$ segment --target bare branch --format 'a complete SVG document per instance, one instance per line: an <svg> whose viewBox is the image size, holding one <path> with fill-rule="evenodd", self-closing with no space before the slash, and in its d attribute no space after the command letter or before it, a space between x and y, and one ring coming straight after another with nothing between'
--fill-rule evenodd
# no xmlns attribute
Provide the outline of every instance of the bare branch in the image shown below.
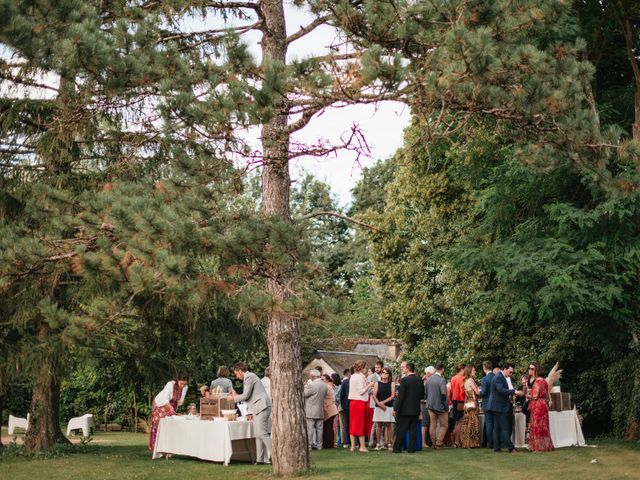
<svg viewBox="0 0 640 480"><path fill-rule="evenodd" d="M333 102L327 102L327 104L318 105L305 109L302 113L302 117L298 120L292 123L287 126L287 132L292 133L300 130L306 126L311 120L315 114L320 112Z"/></svg>
<svg viewBox="0 0 640 480"><path fill-rule="evenodd" d="M335 63L341 61L357 59L361 57L361 53L357 53L353 52L354 53L345 53L343 54L333 53L321 56L313 57L313 60L323 63Z"/></svg>
<svg viewBox="0 0 640 480"><path fill-rule="evenodd" d="M238 8L247 8L255 10L259 10L259 3L253 2L231 1L210 1L205 5L209 7L220 8L231 8L229 9Z"/></svg>
<svg viewBox="0 0 640 480"><path fill-rule="evenodd" d="M327 24L329 19L333 16L330 15L326 15L317 18L312 22L304 27L301 26L300 30L293 34L287 37L286 42L288 44L290 44L301 38L314 30L319 26Z"/></svg>
<svg viewBox="0 0 640 480"><path fill-rule="evenodd" d="M355 224L359 226L364 227L379 233L385 232L379 228L355 219L336 212L326 211L318 211L300 218L301 220L323 216L331 216L339 218Z"/></svg>
<svg viewBox="0 0 640 480"><path fill-rule="evenodd" d="M51 256L40 259L45 262L51 262L66 259L71 258L77 255L78 253L74 251L75 252L70 252L68 253Z"/></svg>
<svg viewBox="0 0 640 480"><path fill-rule="evenodd" d="M231 32L235 32L241 34L254 29L259 29L262 24L262 21L258 21L252 24L218 29L211 29L193 32L188 32L162 37L156 43L162 43L175 40L182 40L202 36L209 37L220 34L226 34Z"/></svg>

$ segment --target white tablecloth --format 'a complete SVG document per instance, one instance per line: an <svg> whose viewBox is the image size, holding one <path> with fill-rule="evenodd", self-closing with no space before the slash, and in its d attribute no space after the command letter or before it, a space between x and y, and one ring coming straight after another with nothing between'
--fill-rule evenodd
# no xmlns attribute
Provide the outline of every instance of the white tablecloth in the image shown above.
<svg viewBox="0 0 640 480"><path fill-rule="evenodd" d="M255 461L255 443L252 421L220 421L189 419L179 416L171 416L160 420L155 446L152 457L154 459L160 458L165 453L190 456L209 461L222 462L226 465L233 459Z"/></svg>
<svg viewBox="0 0 640 480"><path fill-rule="evenodd" d="M526 448L526 414L517 411L514 415L514 427L511 439L513 444L515 448Z"/></svg>
<svg viewBox="0 0 640 480"><path fill-rule="evenodd" d="M515 448L525 448L526 446L525 440L526 434L526 417L523 413L517 412L519 413L514 413L514 429L512 433L511 440ZM478 414L479 421L480 437L482 442L484 438L484 414Z"/></svg>
<svg viewBox="0 0 640 480"><path fill-rule="evenodd" d="M549 412L550 433L553 444L555 448L559 448L573 446L584 446L586 445L575 407L573 410L557 412L553 410Z"/></svg>
<svg viewBox="0 0 640 480"><path fill-rule="evenodd" d="M586 445L576 410L556 412L557 411L549 411L549 423L551 439L555 448L560 448L574 446L584 446ZM525 442L526 418L524 414L520 413L514 413L514 429L511 440L516 448L523 448L527 447ZM484 415L479 415L481 439L484 433Z"/></svg>

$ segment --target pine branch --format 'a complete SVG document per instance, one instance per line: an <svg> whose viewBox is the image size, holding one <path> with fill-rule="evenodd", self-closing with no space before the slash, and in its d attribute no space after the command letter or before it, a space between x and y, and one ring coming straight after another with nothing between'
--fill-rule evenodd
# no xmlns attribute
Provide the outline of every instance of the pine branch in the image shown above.
<svg viewBox="0 0 640 480"><path fill-rule="evenodd" d="M15 84L24 85L30 87L40 88L49 90L53 91L57 93L58 89L52 86L34 81L29 79L24 78L18 75L13 75L5 71L0 71L0 79L6 80L14 83Z"/></svg>
<svg viewBox="0 0 640 480"><path fill-rule="evenodd" d="M304 220L321 216L330 216L339 218L347 221L357 225L363 227L367 228L378 233L384 233L384 231L379 228L347 216L337 212L327 211L320 211L301 217L300 220Z"/></svg>

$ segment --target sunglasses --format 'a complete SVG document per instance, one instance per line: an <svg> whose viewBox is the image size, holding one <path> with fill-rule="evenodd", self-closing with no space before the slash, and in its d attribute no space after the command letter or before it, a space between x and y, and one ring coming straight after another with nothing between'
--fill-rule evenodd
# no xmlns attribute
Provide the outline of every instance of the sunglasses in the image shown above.
<svg viewBox="0 0 640 480"><path fill-rule="evenodd" d="M535 370L535 367L529 367L528 370Z"/></svg>

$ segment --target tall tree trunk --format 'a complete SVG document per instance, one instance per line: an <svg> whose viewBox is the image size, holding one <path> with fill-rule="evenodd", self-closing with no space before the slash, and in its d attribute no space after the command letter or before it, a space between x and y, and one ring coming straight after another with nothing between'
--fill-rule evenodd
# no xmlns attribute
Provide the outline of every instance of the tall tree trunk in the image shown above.
<svg viewBox="0 0 640 480"><path fill-rule="evenodd" d="M306 441L306 425L303 401L303 387L299 325L296 317L277 307L277 303L287 298L287 278L281 267L275 266L267 275L266 290L276 301L276 306L268 315L268 327L267 338L269 350L273 400L272 415L273 459L274 472L279 475L294 475L309 468L309 457ZM261 136L264 158L262 177L262 212L265 216L283 221L290 222L290 181L288 161L289 151L289 135L286 129L288 121L288 108L283 97L277 104L273 117L263 125ZM282 0L264 0L260 6L264 21L262 45L263 64L266 69L271 62L285 63L287 50L285 17Z"/></svg>
<svg viewBox="0 0 640 480"><path fill-rule="evenodd" d="M635 357L636 367L634 370L634 386L630 398L631 397L629 418L624 438L627 440L632 440L636 441L640 439L640 340L638 334L634 331L632 334L633 356Z"/></svg>
<svg viewBox="0 0 640 480"><path fill-rule="evenodd" d="M624 6L620 4L623 32L625 40L627 55L629 59L633 73L636 87L635 96L634 109L635 113L634 122L632 126L633 138L635 141L640 142L640 68L634 50L634 34L631 20L630 13L624 10Z"/></svg>
<svg viewBox="0 0 640 480"><path fill-rule="evenodd" d="M640 81L638 81L636 86L635 101L635 122L632 127L633 133L633 138L635 141L640 143Z"/></svg>
<svg viewBox="0 0 640 480"><path fill-rule="evenodd" d="M625 11L625 6L620 1L619 5L627 55L631 65L636 87L634 101L635 120L632 126L633 139L640 144L640 66L636 57L634 49L634 33L629 11ZM640 369L636 369L634 377L634 388L631 397L631 406L630 419L628 423L625 438L632 440L637 440L640 436ZM640 359L640 346L638 333L635 330L632 334L632 341L636 358Z"/></svg>
<svg viewBox="0 0 640 480"><path fill-rule="evenodd" d="M4 401L4 394L0 394L0 418L1 420L3 415ZM3 448L2 440L1 439L1 434L0 436L0 449Z"/></svg>
<svg viewBox="0 0 640 480"><path fill-rule="evenodd" d="M57 353L49 353L43 357L33 381L32 399L30 410L30 421L25 440L26 447L33 452L50 450L58 443L70 443L62 433L59 422L59 400L60 396L59 373L60 363ZM39 334L40 345L46 345L50 330L47 324L42 324Z"/></svg>

